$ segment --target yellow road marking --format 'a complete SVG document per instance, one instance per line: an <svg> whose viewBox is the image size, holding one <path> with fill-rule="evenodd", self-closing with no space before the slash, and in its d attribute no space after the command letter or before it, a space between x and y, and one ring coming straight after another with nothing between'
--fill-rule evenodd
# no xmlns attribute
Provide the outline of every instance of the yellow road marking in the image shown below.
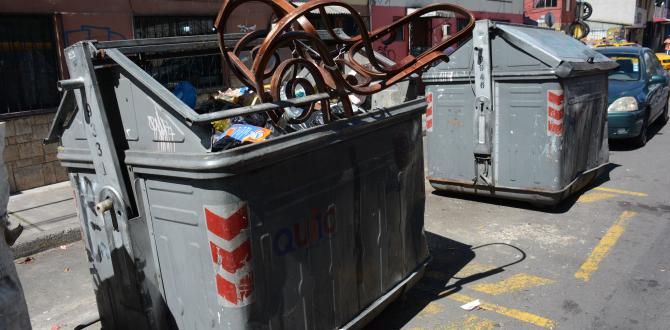
<svg viewBox="0 0 670 330"><path fill-rule="evenodd" d="M469 286L474 290L492 295L497 295L509 293L543 285L554 283L554 281L550 279L535 276L523 273L519 273L499 282L491 283L480 283Z"/></svg>
<svg viewBox="0 0 670 330"><path fill-rule="evenodd" d="M575 274L575 278L587 281L591 278L592 274L598 269L599 265L608 253L609 251L616 243L625 230L626 225L629 219L636 215L636 212L630 211L624 211L606 233L595 247L585 262L581 266L579 270Z"/></svg>
<svg viewBox="0 0 670 330"><path fill-rule="evenodd" d="M418 314L419 317L432 315L437 314L443 311L444 307L440 304L436 302L431 302L425 306Z"/></svg>
<svg viewBox="0 0 670 330"><path fill-rule="evenodd" d="M619 194L632 196L641 197L647 197L648 195L649 194L638 192L636 192L618 189L613 188L601 187L597 187L593 189L595 190Z"/></svg>
<svg viewBox="0 0 670 330"><path fill-rule="evenodd" d="M472 275L489 271L497 268L496 266L487 264L483 264L474 262L471 262L466 265L454 275L451 277L444 273L437 271L430 271L426 273L426 277L427 276L434 279L445 281L449 281L453 278L460 279L468 277Z"/></svg>
<svg viewBox="0 0 670 330"><path fill-rule="evenodd" d="M556 322L552 320L530 313L497 305L482 301L481 302L480 308L500 314L520 321L533 324L542 327L552 329L556 327ZM447 298L463 303L467 303L475 299L474 298L458 293L448 294Z"/></svg>
<svg viewBox="0 0 670 330"><path fill-rule="evenodd" d="M484 264L475 262L470 262L461 269L454 277L463 278L468 277L479 273L483 273L497 268L497 266L488 264Z"/></svg>
<svg viewBox="0 0 670 330"><path fill-rule="evenodd" d="M615 194L607 193L593 192L589 192L591 193L587 193L580 196L577 202L582 203L591 203L609 199L617 196Z"/></svg>
<svg viewBox="0 0 670 330"><path fill-rule="evenodd" d="M446 325L435 327L435 329L444 330L491 330L500 326L493 321L485 318L478 317L474 315L469 315L463 320L455 321L450 323Z"/></svg>

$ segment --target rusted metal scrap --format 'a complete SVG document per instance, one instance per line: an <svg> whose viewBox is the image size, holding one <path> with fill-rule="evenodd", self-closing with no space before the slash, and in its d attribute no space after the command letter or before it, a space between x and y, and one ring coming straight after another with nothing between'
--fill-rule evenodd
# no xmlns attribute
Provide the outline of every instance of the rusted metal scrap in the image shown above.
<svg viewBox="0 0 670 330"><path fill-rule="evenodd" d="M295 98L298 87L307 95L326 93L340 103L346 117L354 116L349 94L369 95L380 91L422 70L437 60L448 60L448 55L443 52L448 48L469 37L474 27L475 19L471 12L459 6L448 4L437 4L426 6L388 25L369 32L359 14L347 3L329 0L318 0L309 2L297 7L285 0L225 0L219 12L215 23L219 36L222 55L233 74L244 84L255 91L263 102L280 101L287 98ZM439 11L448 11L461 15L468 20L466 26L450 37L417 56L409 55L392 64L385 63L376 56L372 45L373 41L394 39L395 31L426 14ZM225 25L237 7L249 2L262 3L270 7L277 20L265 29L250 32L240 39L232 49L226 46ZM326 7L339 7L349 12L360 34L344 38L336 32L326 12ZM329 99L323 99L300 107L303 113L290 119L289 123L301 123L308 119L314 110L322 110L325 123L334 119ZM307 13L318 13L329 34L335 39L337 46L329 49L319 37L313 24L308 20ZM276 125L283 113L282 109L267 113ZM291 58L281 61L279 49L291 49ZM251 61L244 62L240 54L244 51L250 51ZM369 63L362 64L354 58L357 53L363 55ZM270 89L265 88L269 79Z"/></svg>

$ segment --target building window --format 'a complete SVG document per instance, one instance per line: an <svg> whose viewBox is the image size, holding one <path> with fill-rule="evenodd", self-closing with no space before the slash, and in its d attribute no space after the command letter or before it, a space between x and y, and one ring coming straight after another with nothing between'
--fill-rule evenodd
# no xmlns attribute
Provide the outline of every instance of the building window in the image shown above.
<svg viewBox="0 0 670 330"><path fill-rule="evenodd" d="M5 15L0 15L0 117L10 113L14 114L25 111L51 109L57 107L59 100L59 94L56 87L58 77L56 45L51 16Z"/></svg>
<svg viewBox="0 0 670 330"><path fill-rule="evenodd" d="M134 34L135 38L156 38L182 36L210 34L215 33L214 24L215 17L211 16L136 16L134 19Z"/></svg>
<svg viewBox="0 0 670 330"><path fill-rule="evenodd" d="M220 55L204 55L187 57L149 60L138 63L142 68L167 88L172 89L179 81L188 81L197 88L211 88L223 86L222 64ZM214 26L215 17L211 16L135 16L134 21L134 38L157 38L212 34L216 33Z"/></svg>
<svg viewBox="0 0 670 330"><path fill-rule="evenodd" d="M394 42L395 41L403 41L404 37L403 30L404 32L404 25L400 25L394 30L395 34ZM393 16L392 19L394 23L404 17L402 16Z"/></svg>
<svg viewBox="0 0 670 330"><path fill-rule="evenodd" d="M557 7L557 1L559 0L534 0L534 8L546 8Z"/></svg>

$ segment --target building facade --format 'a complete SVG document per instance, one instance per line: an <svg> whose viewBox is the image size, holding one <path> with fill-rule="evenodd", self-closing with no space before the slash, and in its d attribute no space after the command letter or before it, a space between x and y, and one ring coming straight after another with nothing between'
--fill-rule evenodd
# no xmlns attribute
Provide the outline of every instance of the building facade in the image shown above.
<svg viewBox="0 0 670 330"><path fill-rule="evenodd" d="M653 24L649 27L646 35L649 41L648 47L660 52L665 51L663 41L668 37L670 37L670 1L666 0L656 1L656 5L654 9L653 21L649 23Z"/></svg>
<svg viewBox="0 0 670 330"><path fill-rule="evenodd" d="M549 28L557 30L565 30L570 24L576 20L575 10L576 6L576 0L524 0L524 4L525 24Z"/></svg>
<svg viewBox="0 0 670 330"><path fill-rule="evenodd" d="M374 43L375 50L385 55L392 60L399 60L410 54L417 55L441 41L447 36L452 35L468 22L462 18L456 17L451 13L437 13L428 17L423 17L415 22L396 31L394 39L388 41L386 45L380 41ZM474 12L477 19L491 19L497 21L523 24L523 0L451 0L446 3L458 5ZM371 28L375 29L392 23L419 8L439 2L432 0L371 0Z"/></svg>
<svg viewBox="0 0 670 330"><path fill-rule="evenodd" d="M656 1L652 0L588 0L593 8L593 13L587 22L591 28L591 32L588 38L589 42L593 43L604 38L610 40L625 40L637 43L645 46L650 44L649 39L645 37L645 30L648 26L652 27Z"/></svg>

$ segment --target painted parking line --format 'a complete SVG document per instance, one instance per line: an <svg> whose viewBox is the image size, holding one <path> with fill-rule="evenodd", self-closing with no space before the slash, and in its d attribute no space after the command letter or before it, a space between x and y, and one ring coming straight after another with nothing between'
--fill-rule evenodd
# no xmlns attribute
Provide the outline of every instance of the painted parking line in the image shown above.
<svg viewBox="0 0 670 330"><path fill-rule="evenodd" d="M473 315L467 315L464 319L451 322L432 327L414 327L409 330L426 330L431 329L438 330L492 330L495 328L500 328L500 325L495 322L491 320Z"/></svg>
<svg viewBox="0 0 670 330"><path fill-rule="evenodd" d="M483 273L494 270L498 267L494 265L480 263L471 261L456 273L455 275L451 276L442 272L433 270L427 272L426 276L434 279L443 281L448 282L454 279L462 279L476 274Z"/></svg>
<svg viewBox="0 0 670 330"><path fill-rule="evenodd" d="M601 192L589 192L582 195L578 198L577 202L582 203L591 203L605 200L613 198L619 196L614 194Z"/></svg>
<svg viewBox="0 0 670 330"><path fill-rule="evenodd" d="M473 290L491 295L500 295L525 290L535 287L554 283L556 281L549 279L540 277L524 273L519 273L501 281L490 283L480 283L469 286Z"/></svg>
<svg viewBox="0 0 670 330"><path fill-rule="evenodd" d="M515 309L505 307L479 300L481 303L479 307L483 309L524 322L536 325L537 326L552 329L556 327L556 322L550 319L527 312ZM446 297L452 300L462 303L467 303L476 299L466 295L458 293L449 294L444 292L445 295L448 294Z"/></svg>
<svg viewBox="0 0 670 330"><path fill-rule="evenodd" d="M444 311L444 306L437 302L431 302L429 303L416 315L420 317L428 316L440 313Z"/></svg>
<svg viewBox="0 0 670 330"><path fill-rule="evenodd" d="M596 190L606 192L632 196L639 197L646 197L649 195L648 194L640 192L629 191L625 190L612 188L602 187L597 187L593 189Z"/></svg>
<svg viewBox="0 0 670 330"><path fill-rule="evenodd" d="M624 211L618 218L616 222L612 225L595 247L585 262L581 266L579 270L575 274L575 278L580 279L584 281L588 281L599 266L602 261L624 232L628 221L638 213L631 211Z"/></svg>

